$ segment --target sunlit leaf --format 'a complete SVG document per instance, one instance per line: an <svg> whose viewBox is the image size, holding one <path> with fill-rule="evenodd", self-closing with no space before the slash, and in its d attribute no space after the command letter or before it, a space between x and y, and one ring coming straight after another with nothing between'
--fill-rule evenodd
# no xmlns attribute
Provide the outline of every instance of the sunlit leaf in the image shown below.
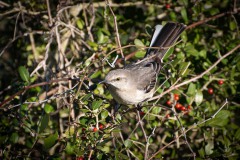
<svg viewBox="0 0 240 160"><path fill-rule="evenodd" d="M56 131L55 134L51 134L51 135L44 139L44 148L47 149L51 148L56 142L58 138L58 134Z"/></svg>
<svg viewBox="0 0 240 160"><path fill-rule="evenodd" d="M214 146L213 141L208 141L207 145L205 147L205 151L206 155L211 155L213 152Z"/></svg>
<svg viewBox="0 0 240 160"><path fill-rule="evenodd" d="M138 51L137 51L135 55L137 58L143 58L145 55L146 51L140 51L142 50Z"/></svg>
<svg viewBox="0 0 240 160"><path fill-rule="evenodd" d="M190 83L188 88L187 93L189 95L194 95L196 92L196 85L194 83Z"/></svg>
<svg viewBox="0 0 240 160"><path fill-rule="evenodd" d="M101 100L94 100L92 103L92 109L95 110L99 108L102 104L103 101Z"/></svg>
<svg viewBox="0 0 240 160"><path fill-rule="evenodd" d="M198 90L195 96L195 102L198 106L199 105L202 103L203 99L203 95L202 91Z"/></svg>
<svg viewBox="0 0 240 160"><path fill-rule="evenodd" d="M97 35L98 39L98 43L103 43L104 38L104 34L100 31L102 30L98 30Z"/></svg>
<svg viewBox="0 0 240 160"><path fill-rule="evenodd" d="M29 83L30 81L30 76L28 71L24 66L20 66L18 69L18 71L22 80Z"/></svg>
<svg viewBox="0 0 240 160"><path fill-rule="evenodd" d="M231 112L226 110L221 110L215 117L206 123L206 125L212 126L215 127L221 127L227 125L227 124L229 121L229 119L228 119L231 114Z"/></svg>
<svg viewBox="0 0 240 160"><path fill-rule="evenodd" d="M53 106L49 104L45 104L44 109L47 114L48 114L54 111L54 110Z"/></svg>
<svg viewBox="0 0 240 160"><path fill-rule="evenodd" d="M144 47L145 46L141 40L137 39L136 40L135 38L134 43L136 46Z"/></svg>
<svg viewBox="0 0 240 160"><path fill-rule="evenodd" d="M108 111L105 110L101 112L101 118L104 119L108 116Z"/></svg>
<svg viewBox="0 0 240 160"><path fill-rule="evenodd" d="M190 64L190 62L184 62L180 64L180 69L178 70L180 70L179 74L182 75L184 75Z"/></svg>
<svg viewBox="0 0 240 160"><path fill-rule="evenodd" d="M132 145L132 141L130 140L125 140L124 143L125 147L130 148Z"/></svg>
<svg viewBox="0 0 240 160"><path fill-rule="evenodd" d="M185 23L188 23L188 20L186 8L182 8L181 11L182 18L184 19Z"/></svg>

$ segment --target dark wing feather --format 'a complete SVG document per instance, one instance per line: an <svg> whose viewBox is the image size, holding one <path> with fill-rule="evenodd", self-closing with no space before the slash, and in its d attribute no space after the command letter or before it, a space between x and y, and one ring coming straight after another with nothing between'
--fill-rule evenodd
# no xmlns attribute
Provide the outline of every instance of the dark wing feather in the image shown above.
<svg viewBox="0 0 240 160"><path fill-rule="evenodd" d="M161 49L155 49L151 48L147 50L145 57L149 55L155 54L157 53L159 58L161 59L168 50L175 42L183 31L184 31L186 27L185 25L180 23L169 22L165 25L164 25L156 37L156 38L153 39L153 42L151 42L151 46L149 47L158 47Z"/></svg>

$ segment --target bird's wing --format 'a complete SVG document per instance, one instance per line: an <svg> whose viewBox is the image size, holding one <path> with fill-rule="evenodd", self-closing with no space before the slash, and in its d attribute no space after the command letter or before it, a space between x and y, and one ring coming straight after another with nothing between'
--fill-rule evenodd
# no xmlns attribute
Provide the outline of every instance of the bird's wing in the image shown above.
<svg viewBox="0 0 240 160"><path fill-rule="evenodd" d="M143 90L147 93L151 91L155 86L157 81L157 76L159 72L160 68L160 63L159 63L155 61L150 61L152 62L141 63L131 67L131 73L133 74L132 76L134 79L136 85L139 90Z"/></svg>

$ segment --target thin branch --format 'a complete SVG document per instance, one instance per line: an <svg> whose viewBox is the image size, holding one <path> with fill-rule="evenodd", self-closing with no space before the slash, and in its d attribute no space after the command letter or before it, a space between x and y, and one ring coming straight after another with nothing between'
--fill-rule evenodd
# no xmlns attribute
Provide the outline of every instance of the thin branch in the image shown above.
<svg viewBox="0 0 240 160"><path fill-rule="evenodd" d="M9 46L18 39L23 37L27 36L32 33L33 34L42 34L40 35L44 34L48 34L48 32L40 31L30 31L32 32L27 32L22 35L19 35L14 38L15 39L10 40L2 50L0 53L0 58L2 55Z"/></svg>
<svg viewBox="0 0 240 160"><path fill-rule="evenodd" d="M212 119L223 109L223 107L227 105L228 103L227 98L225 102L217 111L216 111L214 115L207 119L203 121L196 124L191 125L185 132L186 135L187 132L193 129L202 124L203 124ZM161 148L148 159L149 160L153 159L155 156L156 156L163 150L172 144L177 140L184 135L184 133L181 134L173 140L163 147Z"/></svg>
<svg viewBox="0 0 240 160"><path fill-rule="evenodd" d="M196 155L190 145L187 139L186 132L185 133L185 128L183 126L177 113L173 108L172 111L174 114L180 126L182 133L182 134L184 137L186 143L193 156L193 159L195 160L196 159Z"/></svg>
<svg viewBox="0 0 240 160"><path fill-rule="evenodd" d="M233 11L226 12L219 14L215 15L211 17L207 18L192 24L186 27L188 28L185 29L191 29L197 26L205 23L212 20L217 19L226 15L232 15L238 13L240 10L240 8L237 8Z"/></svg>
<svg viewBox="0 0 240 160"><path fill-rule="evenodd" d="M147 160L149 155L148 150L150 143L149 144L150 139L154 134L156 128L155 126L151 134L151 135L148 136L147 141L145 148L145 152L144 159Z"/></svg>
<svg viewBox="0 0 240 160"><path fill-rule="evenodd" d="M122 49L121 45L120 38L119 34L118 29L117 19L110 5L108 0L106 0L107 5L109 8L111 12L114 19L114 23L116 35L117 41L116 39L117 43L117 44L120 49L120 53L123 59L124 59L124 55L122 50L121 47Z"/></svg>
<svg viewBox="0 0 240 160"><path fill-rule="evenodd" d="M81 80L78 78L72 79L74 78L60 78L62 79L57 79L51 80L47 82L43 82L39 83L24 87L24 88L11 96L2 102L0 104L0 108L4 106L11 101L17 96L18 96L24 92L32 88L35 88L36 87L48 85L56 82L64 81L75 80L79 80L77 81Z"/></svg>
<svg viewBox="0 0 240 160"><path fill-rule="evenodd" d="M172 91L173 90L185 85L197 80L201 78L206 74L208 73L216 66L224 59L235 52L236 50L240 48L240 44L239 44L227 53L221 57L212 65L206 70L199 75L194 77L179 84L175 86L172 86L167 90L161 93L160 95L153 97L147 101L150 101L160 98L164 95Z"/></svg>
<svg viewBox="0 0 240 160"><path fill-rule="evenodd" d="M140 115L140 113L137 109L137 115L140 127L141 127L146 143L147 141L147 135L145 131L143 126L143 122Z"/></svg>
<svg viewBox="0 0 240 160"><path fill-rule="evenodd" d="M47 6L48 15L49 19L49 25L52 26L53 24L53 22L51 12L49 1L50 0L46 0Z"/></svg>

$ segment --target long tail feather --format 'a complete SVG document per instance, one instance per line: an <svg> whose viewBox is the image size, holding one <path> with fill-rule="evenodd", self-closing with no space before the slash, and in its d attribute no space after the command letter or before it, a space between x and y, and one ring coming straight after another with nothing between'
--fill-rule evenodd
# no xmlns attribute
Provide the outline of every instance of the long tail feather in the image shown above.
<svg viewBox="0 0 240 160"><path fill-rule="evenodd" d="M186 27L184 24L180 23L168 22L167 24L162 27L161 25L157 25L154 33L152 37L152 40L150 44L150 47L158 47L161 49L155 49L151 48L147 50L146 55L146 56L154 54L158 54L158 57L161 59L168 50L175 42L183 31L184 31Z"/></svg>

